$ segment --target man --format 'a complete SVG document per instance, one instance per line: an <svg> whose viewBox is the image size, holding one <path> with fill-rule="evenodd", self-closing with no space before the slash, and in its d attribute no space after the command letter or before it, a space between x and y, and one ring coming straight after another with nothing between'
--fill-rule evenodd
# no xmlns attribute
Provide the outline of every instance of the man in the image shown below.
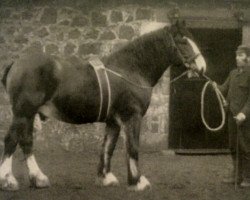
<svg viewBox="0 0 250 200"><path fill-rule="evenodd" d="M228 121L229 141L230 149L232 153L234 172L231 176L224 180L223 182L228 183L235 183L236 180L240 185L242 187L250 187L250 46L240 45L236 52L236 57L237 69L232 70L224 84L218 87L222 93L226 96L228 103L229 108L228 111ZM236 178L235 173L237 173L237 180Z"/></svg>

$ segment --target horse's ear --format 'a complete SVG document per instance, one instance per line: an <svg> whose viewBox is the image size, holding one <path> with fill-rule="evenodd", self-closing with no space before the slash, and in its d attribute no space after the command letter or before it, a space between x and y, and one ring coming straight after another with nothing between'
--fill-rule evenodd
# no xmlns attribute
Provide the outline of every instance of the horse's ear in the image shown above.
<svg viewBox="0 0 250 200"><path fill-rule="evenodd" d="M186 27L186 22L187 21L183 20L178 19L175 24L175 25L177 28L181 28Z"/></svg>
<svg viewBox="0 0 250 200"><path fill-rule="evenodd" d="M170 29L170 31L174 37L177 33L178 31L178 28L176 24L173 24Z"/></svg>
<svg viewBox="0 0 250 200"><path fill-rule="evenodd" d="M182 20L181 24L182 22L182 27L186 27L186 22L187 21L183 20Z"/></svg>
<svg viewBox="0 0 250 200"><path fill-rule="evenodd" d="M174 26L179 27L179 22L180 24L179 19L177 19L174 24Z"/></svg>
<svg viewBox="0 0 250 200"><path fill-rule="evenodd" d="M178 33L180 32L180 30L184 29L182 28L186 26L186 24L184 20L177 19L175 22L176 23L173 23L171 27L171 31L174 36Z"/></svg>

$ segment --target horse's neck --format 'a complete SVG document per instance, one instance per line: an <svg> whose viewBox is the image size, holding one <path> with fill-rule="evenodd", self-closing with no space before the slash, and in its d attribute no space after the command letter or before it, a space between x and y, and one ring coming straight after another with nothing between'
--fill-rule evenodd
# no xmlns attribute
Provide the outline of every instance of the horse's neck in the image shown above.
<svg viewBox="0 0 250 200"><path fill-rule="evenodd" d="M137 82L142 82L140 83L147 82L151 86L155 85L171 63L170 58L167 53L171 50L165 45L161 43L161 48L157 48L153 43L155 41L147 41L141 44L138 42L135 47L131 47L124 49L110 57L108 64L115 70L119 70L120 73L133 79Z"/></svg>

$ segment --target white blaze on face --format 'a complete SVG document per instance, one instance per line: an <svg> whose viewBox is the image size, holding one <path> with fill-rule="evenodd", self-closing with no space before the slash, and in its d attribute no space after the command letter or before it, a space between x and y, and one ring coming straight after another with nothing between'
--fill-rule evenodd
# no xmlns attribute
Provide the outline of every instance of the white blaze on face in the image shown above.
<svg viewBox="0 0 250 200"><path fill-rule="evenodd" d="M206 70L206 62L199 49L195 43L194 41L187 37L184 37L189 43L193 50L195 55L198 55L195 60L195 62L197 66L199 71L201 71L205 72Z"/></svg>

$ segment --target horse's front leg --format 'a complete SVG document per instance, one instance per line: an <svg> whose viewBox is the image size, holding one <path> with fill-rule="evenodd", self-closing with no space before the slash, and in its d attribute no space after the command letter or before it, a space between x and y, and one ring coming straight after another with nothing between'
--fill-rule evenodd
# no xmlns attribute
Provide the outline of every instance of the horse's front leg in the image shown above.
<svg viewBox="0 0 250 200"><path fill-rule="evenodd" d="M111 159L116 145L120 130L120 127L115 120L111 120L106 123L105 135L104 140L102 147L102 150L100 158L100 160L98 168L98 177L96 181L97 184L105 186L118 185L119 183L117 179L113 174L111 171Z"/></svg>
<svg viewBox="0 0 250 200"><path fill-rule="evenodd" d="M129 120L125 122L126 143L127 153L127 161L128 175L128 179L129 189L135 191L141 191L150 188L150 184L148 180L143 176L140 173L138 165L139 153L138 154L139 148L139 139L142 116L138 114L134 114Z"/></svg>

